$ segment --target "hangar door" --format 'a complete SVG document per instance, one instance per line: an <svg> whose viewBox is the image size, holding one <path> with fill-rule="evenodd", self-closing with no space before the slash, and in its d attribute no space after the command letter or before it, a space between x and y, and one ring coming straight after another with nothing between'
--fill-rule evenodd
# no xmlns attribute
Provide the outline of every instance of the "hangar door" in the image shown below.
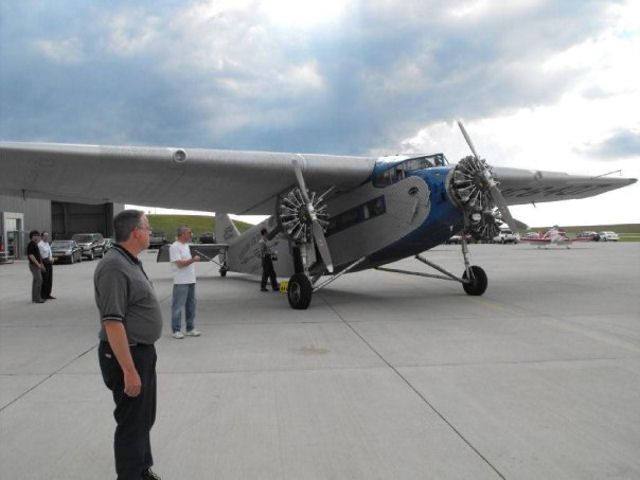
<svg viewBox="0 0 640 480"><path fill-rule="evenodd" d="M53 239L69 239L73 234L80 233L100 233L106 237L113 237L112 223L114 214L114 204L110 203L94 205L63 202L52 202L51 206L52 220L52 235Z"/></svg>

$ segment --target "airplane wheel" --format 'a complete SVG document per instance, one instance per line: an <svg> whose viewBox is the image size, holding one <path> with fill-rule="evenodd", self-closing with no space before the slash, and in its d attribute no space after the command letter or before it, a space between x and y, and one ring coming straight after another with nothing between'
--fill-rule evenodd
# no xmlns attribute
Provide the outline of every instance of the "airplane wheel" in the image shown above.
<svg viewBox="0 0 640 480"><path fill-rule="evenodd" d="M465 291L468 295L479 296L483 294L486 290L488 283L487 276L485 272L481 267L477 266L470 266L473 274L473 281L470 283L463 283L463 287ZM466 280L468 278L466 269L462 276L462 278Z"/></svg>
<svg viewBox="0 0 640 480"><path fill-rule="evenodd" d="M293 309L307 309L310 303L312 295L312 285L306 275L299 273L292 275L289 281L287 294L290 305Z"/></svg>
<svg viewBox="0 0 640 480"><path fill-rule="evenodd" d="M227 273L228 270L226 268L222 267L219 269L219 273L221 277L225 277Z"/></svg>

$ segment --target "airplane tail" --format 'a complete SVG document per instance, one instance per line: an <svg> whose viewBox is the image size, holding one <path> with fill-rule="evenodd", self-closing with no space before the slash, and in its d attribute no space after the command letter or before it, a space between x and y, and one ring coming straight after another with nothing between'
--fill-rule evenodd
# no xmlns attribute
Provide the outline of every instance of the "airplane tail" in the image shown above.
<svg viewBox="0 0 640 480"><path fill-rule="evenodd" d="M236 238L240 236L240 233L229 216L229 215L225 213L221 214L216 213L215 218L215 231L216 243L229 243Z"/></svg>

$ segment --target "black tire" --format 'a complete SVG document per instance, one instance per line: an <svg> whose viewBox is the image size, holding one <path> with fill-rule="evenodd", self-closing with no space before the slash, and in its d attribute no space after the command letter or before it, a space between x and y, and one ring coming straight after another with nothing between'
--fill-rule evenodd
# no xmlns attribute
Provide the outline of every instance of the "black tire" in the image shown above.
<svg viewBox="0 0 640 480"><path fill-rule="evenodd" d="M485 272L481 267L477 266L471 266L470 268L472 273L473 281L469 283L463 283L463 288L465 292L469 295L478 296L482 295L486 290L488 285L488 281L487 276ZM468 277L466 269L462 277L465 281Z"/></svg>
<svg viewBox="0 0 640 480"><path fill-rule="evenodd" d="M226 268L222 267L219 269L219 273L221 277L225 277L227 273L228 270Z"/></svg>
<svg viewBox="0 0 640 480"><path fill-rule="evenodd" d="M301 273L296 273L289 279L287 295L290 306L294 309L307 309L310 303L313 289L310 281L307 276Z"/></svg>
<svg viewBox="0 0 640 480"><path fill-rule="evenodd" d="M89 259L91 261L93 261L95 257L93 250L90 252Z"/></svg>

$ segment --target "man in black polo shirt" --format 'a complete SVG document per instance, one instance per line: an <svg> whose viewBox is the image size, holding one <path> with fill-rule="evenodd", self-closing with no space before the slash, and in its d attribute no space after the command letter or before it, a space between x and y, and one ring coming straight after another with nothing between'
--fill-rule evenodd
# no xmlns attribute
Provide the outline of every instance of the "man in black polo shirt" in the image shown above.
<svg viewBox="0 0 640 480"><path fill-rule="evenodd" d="M156 354L154 344L161 334L162 320L160 308L151 282L146 275L136 255L148 248L151 231L148 220L141 210L125 210L114 218L115 245L106 254L96 268L94 275L95 299L100 315L101 327L100 331L99 362L104 382L112 392L115 405L114 416L117 424L114 439L115 466L118 480L160 479L150 468L153 464L150 441L150 431L155 420L156 406Z"/></svg>
<svg viewBox="0 0 640 480"><path fill-rule="evenodd" d="M27 247L28 265L33 277L32 284L32 302L37 303L44 303L44 299L41 298L41 291L43 283L43 274L46 270L42 260L38 246L38 243L40 239L40 233L33 229L29 234L30 241Z"/></svg>

